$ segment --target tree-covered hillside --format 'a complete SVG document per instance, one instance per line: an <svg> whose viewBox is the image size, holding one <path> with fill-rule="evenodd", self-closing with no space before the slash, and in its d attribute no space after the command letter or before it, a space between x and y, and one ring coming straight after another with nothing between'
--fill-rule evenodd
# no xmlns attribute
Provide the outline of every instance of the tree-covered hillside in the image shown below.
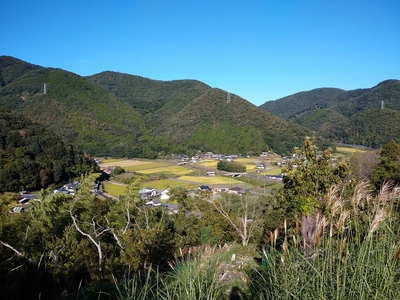
<svg viewBox="0 0 400 300"><path fill-rule="evenodd" d="M370 89L359 89L348 91L337 89L328 88L316 89L311 91L298 93L278 100L265 103L259 107L290 121L299 124L317 132L330 141L364 145L377 148L393 139L400 142L400 126L398 121L400 112L400 80L387 80Z"/></svg>
<svg viewBox="0 0 400 300"><path fill-rule="evenodd" d="M92 159L80 151L74 146L65 143L51 131L47 130L42 126L34 123L27 119L22 115L0 109L0 192L9 191L17 191L26 189L35 190L66 182L91 171L99 170L93 159Z"/></svg>
<svg viewBox="0 0 400 300"><path fill-rule="evenodd" d="M299 143L305 135L311 135L310 131L274 116L238 97L232 96L231 104L226 103L226 92L216 89L212 89L206 84L193 80L158 81L132 75L113 72L105 72L85 78L60 69L38 67L11 57L2 56L0 60L0 74L2 85L0 89L0 107L23 113L32 120L47 127L70 143L77 145L85 152L99 156L140 157L152 158L178 152L193 152L201 150L229 153L258 153L269 149L279 153L291 152L293 146Z"/></svg>
<svg viewBox="0 0 400 300"><path fill-rule="evenodd" d="M212 89L188 105L175 115L168 119L155 130L157 134L170 136L175 143L179 144L186 140L190 147L206 151L214 150L225 153L230 150L236 153L245 153L250 150L256 153L271 150L281 153L290 152L295 145L299 144L305 135L311 135L312 132L300 126L289 123L273 115L262 110L245 100L235 95L231 95L229 104L227 100L227 93L219 89Z"/></svg>
<svg viewBox="0 0 400 300"><path fill-rule="evenodd" d="M183 80L163 81L150 79L139 76L107 71L101 73L86 77L90 81L110 92L131 105L144 115L155 113L164 107L170 107L169 103L173 103L169 113L175 113L181 108L211 88L204 83L194 80Z"/></svg>
<svg viewBox="0 0 400 300"><path fill-rule="evenodd" d="M1 63L0 73L3 79L3 85L0 89L0 106L9 109L22 113L31 119L45 126L64 138L69 142L78 146L86 152L97 155L140 156L143 152L141 146L137 141L140 137L144 135L146 130L144 121L138 112L115 96L101 89L78 75L58 69L32 67L30 64L15 60L15 64L10 63L10 57L1 57L0 61L6 60L7 64ZM44 84L46 84L46 95L44 91Z"/></svg>

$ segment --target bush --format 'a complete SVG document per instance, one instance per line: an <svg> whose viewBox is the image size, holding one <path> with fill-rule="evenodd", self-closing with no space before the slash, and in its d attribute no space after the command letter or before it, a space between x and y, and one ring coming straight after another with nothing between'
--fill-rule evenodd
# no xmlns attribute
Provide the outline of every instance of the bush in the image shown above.
<svg viewBox="0 0 400 300"><path fill-rule="evenodd" d="M246 172L246 168L245 166L235 162L231 161L221 160L223 161L219 161L217 165L217 169L221 171L234 172Z"/></svg>

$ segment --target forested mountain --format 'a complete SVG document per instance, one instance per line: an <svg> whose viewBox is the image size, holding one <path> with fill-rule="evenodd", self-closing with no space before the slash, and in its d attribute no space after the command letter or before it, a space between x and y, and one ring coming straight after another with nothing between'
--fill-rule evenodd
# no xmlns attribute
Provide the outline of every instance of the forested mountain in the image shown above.
<svg viewBox="0 0 400 300"><path fill-rule="evenodd" d="M284 153L291 151L294 145L299 145L302 138L312 132L270 114L239 97L232 95L232 101L228 104L226 92L212 88L205 84L194 80L157 81L138 76L111 72L105 72L85 78L63 70L36 66L11 57L2 56L0 60L0 107L23 113L32 120L42 124L91 155L105 156L146 157L151 158L170 153L194 151L222 151L226 153L246 153L250 151L257 153L268 150Z"/></svg>
<svg viewBox="0 0 400 300"><path fill-rule="evenodd" d="M0 73L2 85L0 89L0 107L23 113L32 120L49 128L67 141L78 146L86 152L98 155L139 155L143 152L137 140L146 132L144 120L139 113L130 106L112 94L105 91L78 75L58 69L37 67L13 58L0 57ZM44 91L44 82L46 86L46 95Z"/></svg>
<svg viewBox="0 0 400 300"><path fill-rule="evenodd" d="M400 141L400 80L387 80L370 89L359 89L347 91L330 88L321 88L306 92L302 92L273 101L268 101L259 107L290 121L299 124L317 132L326 138L334 142L340 142L363 145L378 148L391 140Z"/></svg>
<svg viewBox="0 0 400 300"><path fill-rule="evenodd" d="M203 150L212 149L219 152L226 153L233 150L234 153L245 153L246 149L259 153L263 151L272 149L282 154L300 144L302 139L306 135L312 135L312 132L303 127L288 123L282 119L261 110L247 101L235 95L231 95L229 104L227 100L227 94L221 89L211 89L185 107L176 114L164 121L155 131L159 135L169 136L174 142L179 144L185 141L192 147Z"/></svg>
<svg viewBox="0 0 400 300"><path fill-rule="evenodd" d="M227 103L227 92L219 89L214 89L198 81L190 80L159 81L132 75L113 72L104 72L86 78L101 87L113 93L140 111L145 118L152 133L152 144L154 149L162 149L166 142L175 148L207 151L208 150L225 153L246 153L246 151L260 152L271 149L281 153L289 151L300 144L303 137L313 133L300 126L294 126L271 114L266 113L247 101L235 95L231 95L230 103Z"/></svg>
<svg viewBox="0 0 400 300"><path fill-rule="evenodd" d="M52 132L46 129L42 126L34 123L24 117L23 115L0 109L0 193L6 191L15 191L27 189L32 190L37 190L42 188L46 188L50 185L64 183L88 172L98 170L97 166L93 159L85 155L74 146L66 144Z"/></svg>
<svg viewBox="0 0 400 300"><path fill-rule="evenodd" d="M167 112L171 114L176 112L184 106L212 88L201 82L194 80L179 80L167 81L153 80L139 76L107 71L101 73L86 77L90 81L104 89L112 93L139 111L143 115L158 113L159 116L161 111L165 111L167 107L170 108Z"/></svg>

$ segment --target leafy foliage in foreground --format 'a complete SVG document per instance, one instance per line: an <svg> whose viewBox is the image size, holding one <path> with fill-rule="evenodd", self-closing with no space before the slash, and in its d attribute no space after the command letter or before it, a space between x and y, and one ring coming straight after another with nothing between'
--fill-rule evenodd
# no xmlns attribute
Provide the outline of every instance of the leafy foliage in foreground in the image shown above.
<svg viewBox="0 0 400 300"><path fill-rule="evenodd" d="M33 123L22 115L0 110L0 192L8 191L33 190L37 190L69 181L83 174L95 171L98 167L93 159L84 154L75 147L64 143L61 139L49 131L44 129L43 126Z"/></svg>
<svg viewBox="0 0 400 300"><path fill-rule="evenodd" d="M338 185L333 186L318 195L324 209L319 209L315 216L314 242L306 249L300 241L304 237L298 226L291 226L292 222L283 222L283 227L271 232L278 224L270 220L283 220L286 204L274 197L247 198L228 194L213 202L208 193L199 193L193 197L181 188L170 189L171 201L180 205L178 214L163 207L148 209L139 196L139 182L130 183L125 194L117 199L105 199L89 192L92 183L97 174L93 176L82 180L81 187L75 196L42 192L39 199L21 214L8 214L8 208L13 199L10 195L0 196L0 291L5 298L32 298L51 299L64 296L68 299L106 298L127 299L260 299L374 299L398 299L400 291L398 260L400 256L399 191L398 187L384 185L377 195L367 183L363 182L354 187ZM245 247L229 249L240 240ZM256 255L256 245L265 250ZM206 251L210 244L218 251ZM278 234L283 230L284 236Z"/></svg>
<svg viewBox="0 0 400 300"><path fill-rule="evenodd" d="M399 204L399 195L397 190L387 186L381 190L379 195L373 196L370 186L364 182L356 187L353 195L347 198L343 197L343 192L339 187L333 188L326 198L326 202L330 209L330 213L325 216L321 215L317 219L317 226L315 240L315 247L312 253L304 252L300 239L299 231L293 230L284 231L284 236L275 235L270 247L263 249L262 264L259 269L249 270L248 274L251 280L250 299L261 299L398 299L400 295L400 271L399 264L400 246L398 242L399 232L398 214Z"/></svg>
<svg viewBox="0 0 400 300"><path fill-rule="evenodd" d="M382 150L380 152L380 162L378 163L373 171L371 181L374 185L377 190L386 182L392 182L393 184L400 185L400 145L392 141L387 144L383 146Z"/></svg>

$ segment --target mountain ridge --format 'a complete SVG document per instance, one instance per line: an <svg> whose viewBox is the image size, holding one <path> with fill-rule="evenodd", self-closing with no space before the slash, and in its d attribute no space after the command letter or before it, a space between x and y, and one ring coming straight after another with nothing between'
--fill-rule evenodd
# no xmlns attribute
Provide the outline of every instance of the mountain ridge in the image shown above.
<svg viewBox="0 0 400 300"><path fill-rule="evenodd" d="M304 126L319 133L323 137L331 141L352 144L358 144L371 147L378 148L392 139L399 142L400 123L397 122L400 114L400 81L395 79L389 79L379 83L372 88L358 89L347 91L331 88L321 88L298 93L273 101L268 101L259 107L283 118L288 121Z"/></svg>
<svg viewBox="0 0 400 300"><path fill-rule="evenodd" d="M283 117L262 107L258 107L237 95L231 95L231 101L227 104L227 92L210 86L197 80L178 80L164 81L111 71L106 71L84 77L62 69L42 67L3 55L0 59L0 107L23 113L36 122L43 124L68 141L75 144L88 153L100 156L115 156L155 158L170 153L205 151L216 151L243 154L250 153L258 153L269 150L281 153L290 153L293 147L300 145L305 135L311 135L315 132L319 142L325 145L332 145L321 137L337 142L337 133L350 134L338 125L337 119L347 127L347 117L332 105L333 101L339 105L346 102L349 94L362 100L364 90L345 91L338 89L316 89L317 94L310 98L307 93L299 93L307 104L290 111ZM325 128L321 133L315 128L321 120L315 112L317 106L319 114L329 114L332 120L323 124L317 128ZM331 136L326 135L334 124L337 128ZM380 94L385 95L385 91L377 90L374 95ZM45 82L47 90L45 95L43 88Z"/></svg>

